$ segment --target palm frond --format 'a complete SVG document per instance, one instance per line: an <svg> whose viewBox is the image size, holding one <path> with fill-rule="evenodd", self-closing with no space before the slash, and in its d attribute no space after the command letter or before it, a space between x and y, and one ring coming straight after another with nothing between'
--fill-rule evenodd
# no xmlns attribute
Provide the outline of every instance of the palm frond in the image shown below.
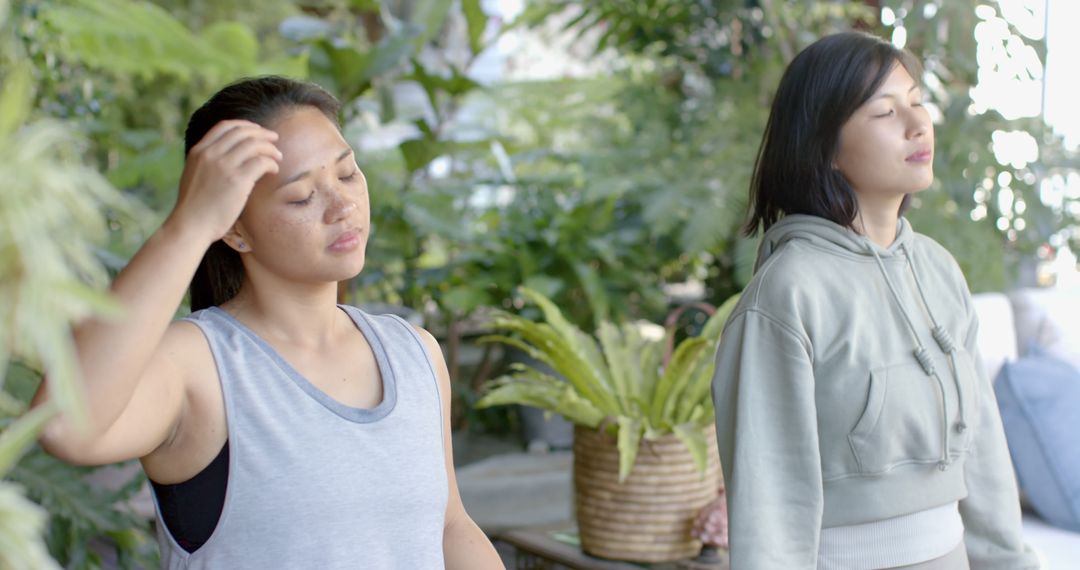
<svg viewBox="0 0 1080 570"><path fill-rule="evenodd" d="M730 300L707 322L702 335L682 341L662 371L660 367L665 344L643 338L636 325L628 323L618 326L606 321L598 325L595 337L586 334L567 320L553 302L534 290L521 288L522 296L540 307L545 321L537 323L510 313L500 313L491 320L491 326L502 333L483 337L483 342L497 342L519 349L563 378L520 364L513 366L510 373L488 384L486 393L477 405L483 407L513 403L533 406L562 415L575 424L593 428L606 421L613 422L617 437L620 482L629 476L636 459L641 439L674 433L688 446L699 468L704 468L707 448L701 429L711 423L712 406L710 388L714 367L713 358L722 326L736 300Z"/></svg>
<svg viewBox="0 0 1080 570"><path fill-rule="evenodd" d="M690 452L698 469L699 473L703 476L707 466L708 456L710 451L708 443L700 426L695 424L681 424L673 426L673 432L680 439Z"/></svg>
<svg viewBox="0 0 1080 570"><path fill-rule="evenodd" d="M619 481L623 482L629 475L636 461L643 432L641 421L624 416L619 416L616 421L618 426L617 443L619 458Z"/></svg>
<svg viewBox="0 0 1080 570"><path fill-rule="evenodd" d="M654 425L661 426L669 423L677 400L682 393L689 380L689 373L700 359L707 356L708 351L716 349L714 344L707 339L699 337L695 337L686 340L679 344L661 376L652 399L651 419Z"/></svg>
<svg viewBox="0 0 1080 570"><path fill-rule="evenodd" d="M546 322L567 339L573 351L584 363L591 375L602 384L611 385L610 372L604 365L604 360L595 340L567 320L559 309L548 298L536 291L523 287L519 289L524 297L540 307Z"/></svg>
<svg viewBox="0 0 1080 570"><path fill-rule="evenodd" d="M631 400L636 394L635 386L631 382L629 369L637 369L637 363L631 361L631 356L628 352L626 343L620 330L610 323L605 321L600 323L597 333L609 373L610 384L609 389L618 401L620 414L628 414L631 406Z"/></svg>
<svg viewBox="0 0 1080 570"><path fill-rule="evenodd" d="M476 404L478 408L509 404L523 404L560 414L573 423L593 428L600 423L605 416L593 403L579 395L570 385L559 379L534 369L519 365L514 369L513 374L500 377L493 381L490 388Z"/></svg>
<svg viewBox="0 0 1080 570"><path fill-rule="evenodd" d="M711 402L711 388L715 365L713 358L701 358L697 363L695 369L689 375L689 381L683 397L679 399L673 418L673 423L682 423L690 421L694 409L705 401Z"/></svg>
<svg viewBox="0 0 1080 570"><path fill-rule="evenodd" d="M601 376L600 369L590 362L581 346L582 335L567 334L573 331L565 328L561 330L547 323L535 323L527 319L514 315L505 314L497 317L492 321L492 326L499 330L517 334L527 343L545 355L539 359L563 376L585 397L606 413L613 415L619 411L618 400L608 388L609 383ZM535 350L528 353L536 354ZM598 349L595 354L599 357Z"/></svg>

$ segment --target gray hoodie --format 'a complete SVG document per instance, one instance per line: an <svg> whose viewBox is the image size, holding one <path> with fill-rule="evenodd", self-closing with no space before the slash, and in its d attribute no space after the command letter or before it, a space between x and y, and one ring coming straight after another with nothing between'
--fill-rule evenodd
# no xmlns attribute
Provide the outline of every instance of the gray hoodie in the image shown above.
<svg viewBox="0 0 1080 570"><path fill-rule="evenodd" d="M964 277L950 254L930 238L917 233L901 218L895 243L885 249L851 230L816 216L788 215L764 235L753 277L726 325L719 348L713 386L719 449L727 488L732 570L792 570L816 567L821 529L883 520L959 501L972 569L1018 570L1039 567L1035 557L1022 541L1017 490L992 387L975 358L977 322Z"/></svg>

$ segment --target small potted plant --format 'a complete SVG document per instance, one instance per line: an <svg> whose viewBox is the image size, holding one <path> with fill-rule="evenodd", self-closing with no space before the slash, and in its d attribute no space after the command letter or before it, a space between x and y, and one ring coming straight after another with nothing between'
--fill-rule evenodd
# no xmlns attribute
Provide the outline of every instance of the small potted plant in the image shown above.
<svg viewBox="0 0 1080 570"><path fill-rule="evenodd" d="M668 331L669 339L647 338L635 324L601 322L594 337L570 323L550 300L533 290L522 288L523 298L539 307L544 317L541 323L508 313L499 313L490 324L498 332L483 339L516 347L562 377L525 365L514 365L508 374L492 381L478 407L520 403L560 414L575 425L574 458L575 506L583 551L599 557L645 562L669 561L696 556L702 547L690 531L698 510L716 498L722 483L716 448L711 389L714 354L724 322L737 300L732 297L713 313L697 336L688 337L670 350L673 329Z"/></svg>

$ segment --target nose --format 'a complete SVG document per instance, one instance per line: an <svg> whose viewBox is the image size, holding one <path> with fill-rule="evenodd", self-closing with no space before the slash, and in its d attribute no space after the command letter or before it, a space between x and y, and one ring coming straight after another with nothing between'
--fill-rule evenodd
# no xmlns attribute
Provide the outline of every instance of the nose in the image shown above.
<svg viewBox="0 0 1080 570"><path fill-rule="evenodd" d="M907 128L907 138L912 139L925 137L929 133L932 128L932 123L928 113L922 107L912 108L910 113Z"/></svg>
<svg viewBox="0 0 1080 570"><path fill-rule="evenodd" d="M325 218L326 222L332 224L345 219L355 211L358 207L356 202L345 194L342 190L328 190L331 198L325 213Z"/></svg>

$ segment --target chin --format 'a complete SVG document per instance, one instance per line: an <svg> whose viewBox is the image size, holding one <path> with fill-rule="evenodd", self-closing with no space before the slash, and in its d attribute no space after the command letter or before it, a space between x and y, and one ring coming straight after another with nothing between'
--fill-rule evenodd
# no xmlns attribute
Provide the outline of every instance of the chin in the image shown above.
<svg viewBox="0 0 1080 570"><path fill-rule="evenodd" d="M348 260L348 262L342 264L344 275L345 276L338 280L346 280L354 278L361 273L365 266L366 262L366 256L362 253L360 255L353 259Z"/></svg>
<svg viewBox="0 0 1080 570"><path fill-rule="evenodd" d="M348 281L360 274L365 264L362 256L358 259L339 260L332 264L325 264L316 268L312 268L311 279L316 281L329 283L334 282Z"/></svg>
<svg viewBox="0 0 1080 570"><path fill-rule="evenodd" d="M914 194L915 193L919 193L928 189L932 186L934 179L933 173L930 173L924 177L920 177L906 193Z"/></svg>

